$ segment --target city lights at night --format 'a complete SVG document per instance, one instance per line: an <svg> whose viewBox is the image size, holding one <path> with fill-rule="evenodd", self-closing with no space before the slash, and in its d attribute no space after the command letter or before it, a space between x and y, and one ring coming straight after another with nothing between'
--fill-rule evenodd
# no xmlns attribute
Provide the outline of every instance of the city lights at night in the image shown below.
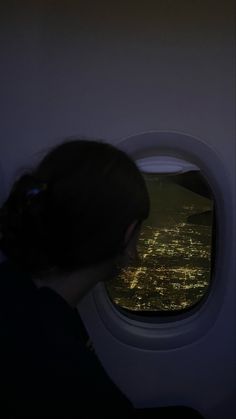
<svg viewBox="0 0 236 419"><path fill-rule="evenodd" d="M191 307L203 297L209 287L211 271L212 223L203 223L198 215L212 210L213 205L212 200L204 198L173 184L165 183L156 176L153 180L149 178L147 183L151 199L151 212L149 218L144 222L138 244L139 260L121 271L119 277L111 281L108 286L108 292L114 303L123 308L135 311L177 311ZM187 222L193 215L196 217L196 222Z"/></svg>

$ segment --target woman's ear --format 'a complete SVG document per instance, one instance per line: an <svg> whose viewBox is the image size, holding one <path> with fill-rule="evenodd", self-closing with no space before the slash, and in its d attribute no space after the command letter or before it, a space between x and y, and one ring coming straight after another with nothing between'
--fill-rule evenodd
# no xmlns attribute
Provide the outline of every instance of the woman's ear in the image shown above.
<svg viewBox="0 0 236 419"><path fill-rule="evenodd" d="M136 220L130 224L127 229L125 235L124 241L124 245L126 246L131 238L138 224L138 221Z"/></svg>

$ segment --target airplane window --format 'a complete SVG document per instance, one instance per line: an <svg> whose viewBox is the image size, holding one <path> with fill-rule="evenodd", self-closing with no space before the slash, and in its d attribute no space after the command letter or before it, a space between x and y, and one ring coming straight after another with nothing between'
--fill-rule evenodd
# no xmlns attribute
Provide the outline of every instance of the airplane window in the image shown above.
<svg viewBox="0 0 236 419"><path fill-rule="evenodd" d="M164 165L165 170L160 169L157 174L153 172L152 163L149 162L149 169L143 174L149 191L151 203L151 209L149 217L143 224L138 245L139 260L121 271L119 277L110 281L107 285L107 291L114 304L121 308L130 310L134 312L152 312L173 313L188 309L198 303L206 293L209 287L211 277L213 224L214 201L210 190L199 170L190 165L181 170L177 164L172 162L168 165Z"/></svg>

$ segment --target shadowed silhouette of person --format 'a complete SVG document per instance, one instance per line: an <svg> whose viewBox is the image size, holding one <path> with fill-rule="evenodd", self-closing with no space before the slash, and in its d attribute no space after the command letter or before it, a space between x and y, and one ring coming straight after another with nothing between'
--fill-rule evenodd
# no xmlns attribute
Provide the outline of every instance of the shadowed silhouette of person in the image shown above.
<svg viewBox="0 0 236 419"><path fill-rule="evenodd" d="M97 417L147 417L147 410L137 410L108 376L97 357L86 345L87 334L76 308L81 299L99 282L109 280L136 255L136 245L142 221L149 215L149 198L144 180L135 164L125 153L106 143L86 140L74 140L65 142L50 150L38 165L17 180L0 211L0 248L7 259L0 265L1 363L1 409L7 417L29 416L34 417L67 417L74 416L86 418ZM149 414L159 418L158 411L151 409Z"/></svg>

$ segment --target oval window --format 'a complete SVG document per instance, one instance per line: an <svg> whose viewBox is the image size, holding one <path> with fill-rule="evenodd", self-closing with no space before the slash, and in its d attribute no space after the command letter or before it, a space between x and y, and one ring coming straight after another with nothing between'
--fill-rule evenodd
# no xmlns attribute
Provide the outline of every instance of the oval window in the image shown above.
<svg viewBox="0 0 236 419"><path fill-rule="evenodd" d="M141 159L136 162L142 172L146 182L150 197L151 205L150 215L143 223L138 245L139 261L121 271L120 276L107 283L107 291L114 304L121 308L135 312L152 312L173 313L188 309L196 305L207 293L211 279L213 234L214 204L212 193L207 183L196 166L177 158L164 156Z"/></svg>

